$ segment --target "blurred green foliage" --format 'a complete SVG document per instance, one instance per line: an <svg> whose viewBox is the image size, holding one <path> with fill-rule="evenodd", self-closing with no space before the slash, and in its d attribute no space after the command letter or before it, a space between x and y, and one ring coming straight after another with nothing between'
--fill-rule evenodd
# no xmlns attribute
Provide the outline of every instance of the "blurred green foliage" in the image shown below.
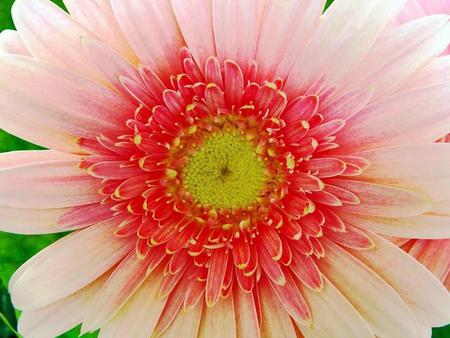
<svg viewBox="0 0 450 338"><path fill-rule="evenodd" d="M62 235L50 235L28 236L9 234L0 232L0 311L8 320L12 327L16 327L16 319L6 288L1 281L7 282L15 270L29 258L41 250L60 237ZM32 144L0 130L0 152L16 150L20 150L43 149L40 147ZM14 0L0 0L0 31L7 29L14 29L14 25L10 13ZM443 328L433 330L433 338L450 338L450 325ZM0 318L0 338L11 338L15 336ZM62 338L73 338L79 336L79 326L60 336ZM65 8L61 0L51 0L63 8ZM89 338L97 337L97 334L89 334L82 337ZM326 9L335 0L327 0Z"/></svg>

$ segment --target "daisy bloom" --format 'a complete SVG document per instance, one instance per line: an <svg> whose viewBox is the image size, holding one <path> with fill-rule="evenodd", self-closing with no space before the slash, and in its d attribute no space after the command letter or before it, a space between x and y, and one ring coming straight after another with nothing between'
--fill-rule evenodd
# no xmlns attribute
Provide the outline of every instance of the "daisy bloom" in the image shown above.
<svg viewBox="0 0 450 338"><path fill-rule="evenodd" d="M391 25L405 4L403 0L336 0L323 16L324 0L64 0L70 15L46 0L16 0L12 13L17 30L1 33L0 78L0 126L13 134L53 150L5 153L0 158L0 204L2 230L30 234L72 231L21 266L8 283L14 305L22 311L18 330L26 337L53 337L81 323L83 332L100 330L99 337L337 337L430 337L432 327L450 323L450 295L436 277L416 260L382 236L422 239L450 238L450 144L433 142L450 132L450 59L438 57L450 43L449 16L436 14L399 25Z"/></svg>

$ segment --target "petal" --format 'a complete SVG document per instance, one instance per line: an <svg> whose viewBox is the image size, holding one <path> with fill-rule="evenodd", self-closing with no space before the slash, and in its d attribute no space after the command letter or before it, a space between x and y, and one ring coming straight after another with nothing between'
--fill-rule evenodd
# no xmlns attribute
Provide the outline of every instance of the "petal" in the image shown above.
<svg viewBox="0 0 450 338"><path fill-rule="evenodd" d="M363 179L371 181L380 184L387 184L410 189L417 191L431 197L434 201L438 201L450 199L450 144L446 143L433 143L435 144L395 147L375 150L361 153L360 155L371 162L371 166L359 176Z"/></svg>
<svg viewBox="0 0 450 338"><path fill-rule="evenodd" d="M260 299L261 313L261 332L263 333L263 337L268 338L277 338L281 337L286 338L296 338L297 336L294 329L293 324L289 315L282 306L280 302L271 287L267 279L263 277L258 284L258 291Z"/></svg>
<svg viewBox="0 0 450 338"><path fill-rule="evenodd" d="M321 242L324 246L326 251L326 256L319 260L319 267L326 276L350 302L366 321L371 329L377 336L384 337L418 337L418 327L414 316L409 308L391 286L390 286L374 272L350 254L328 240L323 239ZM399 272L403 270L396 267Z"/></svg>
<svg viewBox="0 0 450 338"><path fill-rule="evenodd" d="M236 325L232 294L224 299L220 298L216 305L212 307L206 307L201 321L198 336L198 338L221 337L236 338Z"/></svg>
<svg viewBox="0 0 450 338"><path fill-rule="evenodd" d="M0 230L12 233L25 234L29 235L34 234L45 234L66 231L66 230L57 227L57 222L60 216L67 212L69 209L30 209L16 208L0 206Z"/></svg>
<svg viewBox="0 0 450 338"><path fill-rule="evenodd" d="M262 6L262 2L257 0L249 0L245 1L235 0L224 1L220 0L214 0L212 9L215 43L217 54L219 61L232 60L239 64L245 73L250 63L255 57L256 45L258 37L258 30L260 9Z"/></svg>
<svg viewBox="0 0 450 338"><path fill-rule="evenodd" d="M24 44L18 32L13 30L6 29L0 32L0 53L4 53L15 54L19 55L30 56L30 54L28 50Z"/></svg>
<svg viewBox="0 0 450 338"><path fill-rule="evenodd" d="M411 79L401 87L401 91L406 91L411 90L415 88L419 88L441 84L446 82L450 82L450 55L446 55L434 59L430 63Z"/></svg>
<svg viewBox="0 0 450 338"><path fill-rule="evenodd" d="M125 36L142 64L146 65L155 71L164 81L168 80L169 75L174 73L179 69L178 62L178 54L180 49L183 45L183 39L180 33L169 1L165 0L156 0L152 1L138 0L123 1L121 0L111 0L114 13Z"/></svg>
<svg viewBox="0 0 450 338"><path fill-rule="evenodd" d="M90 304L108 277L108 273L102 276L82 289L76 292L68 297L46 306L42 308L22 312L19 318L18 329L23 336L30 337L55 337L60 335L77 325L82 321L86 309Z"/></svg>
<svg viewBox="0 0 450 338"><path fill-rule="evenodd" d="M242 290L239 286L236 286L233 293L234 307L236 315L236 321L237 337L256 338L260 338L260 332L257 313L254 298L252 293L247 293Z"/></svg>
<svg viewBox="0 0 450 338"><path fill-rule="evenodd" d="M448 292L434 275L402 250L386 240L374 234L370 234L371 238L375 242L376 246L375 250L366 251L356 250L349 250L352 254L365 264L372 269L390 285L404 300L420 322L424 325L431 326L442 326L450 323L450 296Z"/></svg>
<svg viewBox="0 0 450 338"><path fill-rule="evenodd" d="M355 66L370 50L373 44L388 22L402 7L404 0L378 0L370 1L348 0L335 0L322 19L321 23L308 45L300 54L286 84L288 93L298 93L312 83L321 78L328 78L329 83L336 84L352 71Z"/></svg>
<svg viewBox="0 0 450 338"><path fill-rule="evenodd" d="M178 23L187 45L194 59L202 71L207 59L211 56L216 55L215 50L215 45L213 28L212 9L212 0L172 0L172 4Z"/></svg>
<svg viewBox="0 0 450 338"><path fill-rule="evenodd" d="M265 7L261 24L256 56L256 60L258 65L258 77L261 79L274 79L277 77L285 78L297 59L299 54L305 46L318 26L325 3L325 0L318 0L314 1L302 0L294 1L281 0L277 1L267 1Z"/></svg>
<svg viewBox="0 0 450 338"><path fill-rule="evenodd" d="M34 163L51 161L60 160L68 160L79 159L79 157L61 152L50 150L32 150L28 151L17 151L5 152L0 154L0 169L2 169Z"/></svg>
<svg viewBox="0 0 450 338"><path fill-rule="evenodd" d="M180 338L180 332L182 332L184 338L198 338L198 333L199 327L202 315L202 311L203 303L199 302L194 308L189 311L180 311L175 319L171 325L160 337L165 338ZM146 336L142 338L146 338Z"/></svg>
<svg viewBox="0 0 450 338"><path fill-rule="evenodd" d="M127 131L125 121L135 109L129 102L115 93L96 83L70 72L27 57L8 55L1 55L0 60L0 89L2 93L0 104L2 111L0 125L5 121L7 125L13 123L28 128L29 122L38 128L41 127L55 130L69 134L94 139L100 134L113 135ZM58 147L56 140L54 145Z"/></svg>
<svg viewBox="0 0 450 338"><path fill-rule="evenodd" d="M127 42L118 24L113 12L110 0L64 0L64 4L68 10L72 18L85 27L96 36L96 37L110 46L130 62L136 63L137 59Z"/></svg>
<svg viewBox="0 0 450 338"><path fill-rule="evenodd" d="M145 280L147 276L147 268L149 264L149 259L142 260L136 255L135 251L131 251L129 255L125 258L115 270L100 291L89 309L83 322L83 331L94 331L102 326L117 313L120 309L132 296Z"/></svg>
<svg viewBox="0 0 450 338"><path fill-rule="evenodd" d="M450 239L442 239L444 240L417 240L408 252L412 256L426 267L442 282L444 282L450 271ZM446 237L450 238L450 235Z"/></svg>
<svg viewBox="0 0 450 338"><path fill-rule="evenodd" d="M316 337L339 338L345 337L372 338L375 336L361 316L351 304L328 279L324 279L324 286L321 292L314 292L304 287L298 283L297 285L307 301L313 317L313 321L311 327L298 326L305 338Z"/></svg>
<svg viewBox="0 0 450 338"><path fill-rule="evenodd" d="M360 204L346 204L341 206L340 210L366 215L394 217L403 217L419 215L431 209L432 207L431 201L423 195L412 191L376 184L365 182L340 179L329 179L327 182L353 193L360 198Z"/></svg>
<svg viewBox="0 0 450 338"><path fill-rule="evenodd" d="M383 147L431 143L440 138L449 131L450 119L448 112L450 108L450 103L447 99L450 95L450 82L400 93L378 102L361 111L354 117L347 121L346 127L339 133L336 142L341 145L337 151L343 154L350 154Z"/></svg>
<svg viewBox="0 0 450 338"><path fill-rule="evenodd" d="M58 66L64 67L94 79L101 80L101 76L92 68L85 56L81 47L81 37L94 37L90 32L74 20L69 15L56 5L47 0L19 0L14 2L12 9L12 14L14 23L24 42L31 54L35 57Z"/></svg>
<svg viewBox="0 0 450 338"><path fill-rule="evenodd" d="M57 160L53 161L37 162L4 169L0 170L0 204L6 206L19 208L24 207L41 209L70 207L71 206L89 204L100 201L102 197L98 192L99 188L99 180L87 175L84 170L78 167L80 161L76 160Z"/></svg>
<svg viewBox="0 0 450 338"><path fill-rule="evenodd" d="M132 79L142 85L144 85L140 77L138 70L116 52L112 48L100 41L93 39L86 39L82 39L82 45L88 58L92 63L105 77L113 86L125 96L129 95L125 88L122 85L119 79L122 76Z"/></svg>
<svg viewBox="0 0 450 338"><path fill-rule="evenodd" d="M162 299L158 295L164 276L162 271L154 271L143 283L136 292L120 311L104 326L100 329L100 337L111 338L121 338L125 337L144 338L148 338L153 331L165 305L167 300L166 298Z"/></svg>
<svg viewBox="0 0 450 338"><path fill-rule="evenodd" d="M67 236L54 243L39 253L29 264L25 263L26 269L19 269L11 279L10 284L10 291L13 302L18 309L33 309L44 306L67 296L86 286L114 265L130 251L134 248L134 241L117 237L112 234L117 225L114 221L109 220Z"/></svg>
<svg viewBox="0 0 450 338"><path fill-rule="evenodd" d="M369 85L375 89L374 99L378 99L386 96L394 92L417 73L429 62L446 48L450 42L450 24L448 24L449 17L445 15L436 15L434 16L426 17L413 21L392 29L383 34L374 46L372 50L354 71L349 78L350 83L346 85L352 88L358 88Z"/></svg>
<svg viewBox="0 0 450 338"><path fill-rule="evenodd" d="M422 238L429 239L450 238L450 216L443 216L435 213L435 209L433 209L424 214L410 217L393 218L364 215L360 215L352 213L339 212L339 217L347 224L372 231L384 235L411 238Z"/></svg>

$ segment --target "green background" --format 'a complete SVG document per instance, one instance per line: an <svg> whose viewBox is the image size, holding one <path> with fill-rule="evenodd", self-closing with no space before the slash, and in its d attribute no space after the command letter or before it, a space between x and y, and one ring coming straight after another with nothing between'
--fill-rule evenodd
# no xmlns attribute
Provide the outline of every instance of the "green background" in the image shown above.
<svg viewBox="0 0 450 338"><path fill-rule="evenodd" d="M60 235L28 236L9 234L0 232L0 312L5 315L14 327L16 323L15 317L16 313L11 306L5 285L15 270L30 257L60 237ZM0 129L0 152L4 152L14 150L20 150L41 149L41 148L8 134ZM11 18L10 12L12 4L15 0L0 0L0 31L7 29L14 29L14 25ZM448 327L433 330L433 338L450 338L450 324ZM0 338L11 338L16 337L0 319ZM79 331L78 327L60 336L67 338L78 337ZM61 0L51 0L54 2L64 8ZM96 337L96 334L82 336L86 338ZM327 0L327 6L333 1L334 0Z"/></svg>

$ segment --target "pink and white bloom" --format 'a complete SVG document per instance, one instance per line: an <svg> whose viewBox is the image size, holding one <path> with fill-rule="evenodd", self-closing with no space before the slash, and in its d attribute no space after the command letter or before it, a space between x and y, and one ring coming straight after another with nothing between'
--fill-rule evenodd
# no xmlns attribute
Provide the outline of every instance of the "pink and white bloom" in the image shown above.
<svg viewBox="0 0 450 338"><path fill-rule="evenodd" d="M9 153L0 155L0 227L6 231L31 234L74 231L27 261L11 278L9 286L14 305L22 311L18 330L26 337L53 337L81 323L83 332L100 330L100 337L199 337L429 337L432 327L450 323L450 295L436 277L416 260L382 236L422 239L450 238L450 144L433 142L450 132L450 59L439 56L450 43L450 24L448 15L433 15L395 26L391 24L405 5L403 0L337 0L323 16L324 0L248 0L65 0L69 15L46 0L16 0L12 12L17 31L4 31L0 36L0 126L9 132L53 150Z"/></svg>

